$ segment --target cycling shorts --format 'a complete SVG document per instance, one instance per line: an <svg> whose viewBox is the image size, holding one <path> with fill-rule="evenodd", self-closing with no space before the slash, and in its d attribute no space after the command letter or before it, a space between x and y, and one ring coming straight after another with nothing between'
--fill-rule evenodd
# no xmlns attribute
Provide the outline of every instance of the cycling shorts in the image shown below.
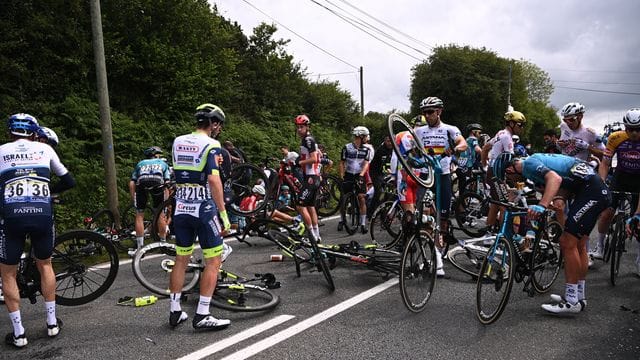
<svg viewBox="0 0 640 360"><path fill-rule="evenodd" d="M189 255L193 249L193 245L197 236L205 258L214 257L221 254L223 241L222 234L222 227L218 215L218 211L213 201L209 200L201 203L198 217L186 214L178 214L173 217L173 223L176 240L176 249L179 255Z"/></svg>
<svg viewBox="0 0 640 360"><path fill-rule="evenodd" d="M366 193L366 187L363 183L363 185L358 187L357 182L359 178L359 174L355 174L345 173L344 178L342 184L342 193L345 194L352 192L354 192L358 194L362 194Z"/></svg>
<svg viewBox="0 0 640 360"><path fill-rule="evenodd" d="M0 220L0 263L8 265L17 265L24 250L26 236L29 235L31 240L31 246L33 254L36 259L44 260L50 258L52 254L54 245L54 226L52 216L30 216L28 217L15 218L10 221Z"/></svg>
<svg viewBox="0 0 640 360"><path fill-rule="evenodd" d="M165 201L164 191L164 187L152 188L148 188L141 186L136 186L135 195L135 207L138 212L143 212L146 207L148 199L148 195L151 195L152 203L154 209L161 205Z"/></svg>
<svg viewBox="0 0 640 360"><path fill-rule="evenodd" d="M636 193L640 192L640 181L637 180L638 174L632 174L619 171L616 170L613 175L613 179L611 185L611 191L628 192L632 192ZM617 208L621 199L624 195L612 194L611 193L612 199L611 208ZM638 199L638 195L634 195L632 198L632 206L631 210L633 213L637 209Z"/></svg>
<svg viewBox="0 0 640 360"><path fill-rule="evenodd" d="M599 176L593 175L585 183L583 187L579 187L570 205L565 225L565 231L573 235L579 239L584 236L589 236L601 212L611 205L611 197L607 187Z"/></svg>
<svg viewBox="0 0 640 360"><path fill-rule="evenodd" d="M320 185L321 179L319 175L308 175L310 176L305 176L305 180L302 182L300 191L297 198L297 205L305 207L315 206L316 193Z"/></svg>

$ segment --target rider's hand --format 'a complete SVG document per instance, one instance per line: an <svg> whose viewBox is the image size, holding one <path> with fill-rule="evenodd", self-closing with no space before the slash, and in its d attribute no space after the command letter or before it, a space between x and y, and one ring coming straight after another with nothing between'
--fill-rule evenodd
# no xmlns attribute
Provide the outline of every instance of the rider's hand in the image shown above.
<svg viewBox="0 0 640 360"><path fill-rule="evenodd" d="M633 217L629 218L626 222L626 227L625 225L627 235L630 236L634 235L632 233L631 227L634 223L636 227L639 225L640 219L640 214L635 214Z"/></svg>
<svg viewBox="0 0 640 360"><path fill-rule="evenodd" d="M228 216L228 215L226 210L219 212L220 218L223 223L223 232L226 232L230 230L231 226Z"/></svg>
<svg viewBox="0 0 640 360"><path fill-rule="evenodd" d="M530 218L535 219L539 218L539 216L543 214L546 209L544 206L538 205L531 205L530 207L529 205L528 215Z"/></svg>

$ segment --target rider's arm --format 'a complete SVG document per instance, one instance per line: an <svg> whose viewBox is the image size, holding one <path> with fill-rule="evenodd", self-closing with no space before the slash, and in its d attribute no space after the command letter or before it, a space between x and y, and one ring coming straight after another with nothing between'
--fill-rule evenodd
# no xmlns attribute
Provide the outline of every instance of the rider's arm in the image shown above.
<svg viewBox="0 0 640 360"><path fill-rule="evenodd" d="M132 201L135 201L135 196L136 184L134 180L130 180L129 185L129 190Z"/></svg>
<svg viewBox="0 0 640 360"><path fill-rule="evenodd" d="M609 171L611 163L611 159L605 156L601 162L600 161L600 165L598 168L598 173L602 180L605 181Z"/></svg>
<svg viewBox="0 0 640 360"><path fill-rule="evenodd" d="M455 145L453 151L456 153L460 153L467 150L467 143L465 139L462 135L459 135L455 137Z"/></svg>
<svg viewBox="0 0 640 360"><path fill-rule="evenodd" d="M74 177L73 177L69 171L65 175L61 176L59 181L51 188L51 193L59 194L60 193L69 189L73 188L76 184Z"/></svg>
<svg viewBox="0 0 640 360"><path fill-rule="evenodd" d="M562 182L562 177L553 171L548 171L544 176L544 180L545 186L543 195L541 199L538 204L547 208L551 202L558 192L559 189Z"/></svg>
<svg viewBox="0 0 640 360"><path fill-rule="evenodd" d="M487 166L489 150L490 151L493 145L488 142L482 147L481 152L481 163L483 167Z"/></svg>

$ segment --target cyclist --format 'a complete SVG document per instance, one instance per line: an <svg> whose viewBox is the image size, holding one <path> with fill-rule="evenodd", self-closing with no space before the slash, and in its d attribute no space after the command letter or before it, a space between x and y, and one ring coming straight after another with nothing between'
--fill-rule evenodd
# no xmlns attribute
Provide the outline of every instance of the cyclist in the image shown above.
<svg viewBox="0 0 640 360"><path fill-rule="evenodd" d="M301 139L300 151L299 156L295 158L294 162L296 166L301 168L303 178L299 179L302 187L297 197L297 207L298 213L302 215L306 227L317 240L319 243L321 239L319 231L317 213L315 207L315 199L317 190L320 184L320 159L321 155L316 142L310 132L310 120L307 115L301 114L294 119L297 134Z"/></svg>
<svg viewBox="0 0 640 360"><path fill-rule="evenodd" d="M49 146L36 141L36 133L39 127L36 118L28 114L20 113L10 116L8 123L11 142L0 146L0 177L4 194L2 199L0 227L0 271L4 288L5 302L14 330L4 338L7 343L19 348L27 345L26 333L21 321L20 307L20 298L16 280L18 263L24 247L26 236L30 237L32 250L41 279L41 291L45 300L47 335L52 338L59 334L62 323L56 316L55 290L56 281L51 262L54 241L53 236L53 213L51 203L51 194L62 192L75 186L75 179L60 161L54 150ZM51 173L55 174L61 179L56 185L49 186Z"/></svg>
<svg viewBox="0 0 640 360"><path fill-rule="evenodd" d="M51 147L55 149L59 143L59 139L57 135L52 129L45 127L39 127L38 131L37 132L37 140L40 142L46 143L50 145Z"/></svg>
<svg viewBox="0 0 640 360"><path fill-rule="evenodd" d="M623 118L624 130L618 131L613 133L608 137L606 149L601 163L598 172L603 181L607 179L613 156L617 154L617 165L613 173L613 179L611 186L611 191L632 192L636 193L640 192L640 182L636 179L640 174L640 108L634 108L627 111ZM598 235L596 247L590 254L593 258L602 259L604 251L604 240L614 214L614 210L618 205L621 197L613 193L612 198L612 206L604 211L598 223ZM633 209L639 208L635 212L640 214L640 209L638 205L638 196L633 196ZM640 250L636 259L636 270L640 275Z"/></svg>
<svg viewBox="0 0 640 360"><path fill-rule="evenodd" d="M170 181L170 173L168 163L161 159L163 152L157 145L144 149L143 154L147 158L138 162L131 176L129 187L130 194L136 211L135 220L135 228L137 249L129 249L129 255L133 256L138 249L144 246L144 213L147 203L147 196L151 197L154 209L161 205L168 195L168 190L165 185ZM160 241L166 241L166 225L160 216L158 227L160 230Z"/></svg>
<svg viewBox="0 0 640 360"><path fill-rule="evenodd" d="M194 239L198 237L206 266L200 280L200 297L192 324L195 329L211 330L224 328L231 323L226 319L217 319L210 314L209 306L216 284L223 248L222 234L230 229L230 225L223 197L223 188L219 174L219 163L221 159L221 147L218 141L209 137L225 122L225 114L218 106L207 103L196 107L196 130L190 134L179 136L174 140L172 155L176 175L175 214L173 218L176 240L176 259L174 268L170 275L170 310L169 323L172 328L187 320L188 316L181 308L180 302L186 267L194 248Z"/></svg>
<svg viewBox="0 0 640 360"><path fill-rule="evenodd" d="M563 121L560 126L561 136L557 143L564 155L575 157L584 161L588 161L591 154L600 159L603 156L604 146L596 141L598 137L595 130L589 127L583 126L582 121L586 109L583 105L577 102L570 102L563 107L561 111L561 116Z"/></svg>
<svg viewBox="0 0 640 360"><path fill-rule="evenodd" d="M520 143L520 137L517 135L512 135L512 140L514 144L514 154L518 157L524 157L528 156L528 152L525 146Z"/></svg>
<svg viewBox="0 0 640 360"><path fill-rule="evenodd" d="M440 160L442 172L440 176L440 194L437 195L440 199L440 225L442 233L446 234L448 230L448 219L451 206L452 191L451 176L450 172L451 166L451 155L463 152L467 149L467 144L459 129L454 126L443 123L440 117L443 111L444 105L443 101L436 97L427 97L420 102L420 109L427 123L415 129L415 133L420 139L426 151L432 152L436 155L443 155ZM438 262L437 276L444 276L444 270L441 265L441 252L436 250L436 258ZM421 201L425 193L426 189L422 188L418 188L417 201ZM444 246L441 239L437 239L436 247L441 251Z"/></svg>
<svg viewBox="0 0 640 360"><path fill-rule="evenodd" d="M369 162L371 158L370 148L365 146L364 142L370 131L365 126L357 126L352 131L353 141L345 145L341 151L341 160L339 166L340 175L343 180L342 185L342 194L353 192L357 194L360 213L360 226L362 235L367 233L366 222L367 207L366 206L366 174L369 168Z"/></svg>
<svg viewBox="0 0 640 360"><path fill-rule="evenodd" d="M385 177L389 175L389 167L393 151L392 141L390 135L385 135L383 142L375 151L375 153L369 167L369 171L373 182L374 192L372 199L371 206L367 207L367 216L370 217L379 204L381 194L383 190Z"/></svg>
<svg viewBox="0 0 640 360"><path fill-rule="evenodd" d="M563 155L549 154L535 154L525 159L515 157L510 153L503 153L496 158L492 167L493 174L500 180L508 178L512 181L520 181L525 178L545 188L539 204L529 207L529 216L534 219L540 216L550 204L558 192L573 195L573 200L569 208L564 230L560 238L560 244L565 263L565 296L551 295L552 303L541 305L544 310L554 313L578 313L586 307L586 288L585 282L588 266L588 257L585 244L589 239L589 235L595 225L599 214L610 205L610 196L606 185L587 163L579 159Z"/></svg>
<svg viewBox="0 0 640 360"><path fill-rule="evenodd" d="M468 135L466 139L467 149L461 153L458 158L458 167L456 171L458 176L458 187L460 195L463 193L464 189L466 189L467 181L472 175L472 170L475 168L479 168L481 153L481 149L478 138L483 130L481 124L473 123L466 126L466 131Z"/></svg>

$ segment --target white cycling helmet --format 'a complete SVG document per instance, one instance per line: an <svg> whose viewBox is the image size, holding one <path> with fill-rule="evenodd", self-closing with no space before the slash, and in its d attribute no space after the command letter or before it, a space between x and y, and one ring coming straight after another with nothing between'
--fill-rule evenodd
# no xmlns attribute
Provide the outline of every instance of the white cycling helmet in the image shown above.
<svg viewBox="0 0 640 360"><path fill-rule="evenodd" d="M624 125L627 127L633 128L640 127L640 108L633 108L629 110L628 110L626 114L624 115L623 120Z"/></svg>
<svg viewBox="0 0 640 360"><path fill-rule="evenodd" d="M252 191L254 193L263 196L265 196L266 193L265 188L263 185L259 184L253 186Z"/></svg>
<svg viewBox="0 0 640 360"><path fill-rule="evenodd" d="M360 136L365 136L365 137L369 135L369 131L366 127L362 126L357 126L352 130L352 134L355 136L362 137Z"/></svg>
<svg viewBox="0 0 640 360"><path fill-rule="evenodd" d="M436 97L428 97L423 99L420 103L420 109L423 110L427 108L441 108L445 107L443 102L440 98Z"/></svg>
<svg viewBox="0 0 640 360"><path fill-rule="evenodd" d="M512 135L512 139L514 143L518 143L520 141L520 137L517 135Z"/></svg>
<svg viewBox="0 0 640 360"><path fill-rule="evenodd" d="M561 111L561 115L563 118L566 117L576 116L576 115L584 113L586 109L585 109L584 105L581 104L577 102L570 102L563 107Z"/></svg>

